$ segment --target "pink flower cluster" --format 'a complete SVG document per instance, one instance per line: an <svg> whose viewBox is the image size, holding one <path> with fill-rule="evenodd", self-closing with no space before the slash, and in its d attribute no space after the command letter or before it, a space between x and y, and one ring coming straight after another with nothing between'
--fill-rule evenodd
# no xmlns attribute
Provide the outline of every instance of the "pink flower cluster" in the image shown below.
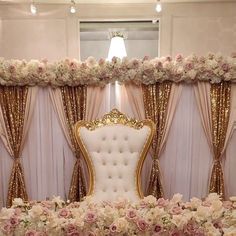
<svg viewBox="0 0 236 236"><path fill-rule="evenodd" d="M220 55L212 54L208 54L206 57L193 55L185 57L179 54L175 58L167 57L149 59L147 56L142 59L129 59L125 58L121 60L115 57L110 62L103 59L97 61L91 56L84 62L66 59L61 61L50 63L46 60L32 60L28 62L24 60L8 60L0 59L0 85L27 85L31 86L35 85L44 86L48 85L55 86L70 85L68 86L84 85L98 85L102 86L108 83L116 81L123 83L133 82L137 84L151 84L168 80L175 82L185 82L208 81L212 83L218 83L222 81L230 81L234 82L236 79L236 57L234 52L230 57L224 57Z"/></svg>
<svg viewBox="0 0 236 236"><path fill-rule="evenodd" d="M82 202L78 202L67 204L58 196L50 201L24 203L21 199L15 199L11 208L3 208L0 212L0 235L33 236L49 236L53 235L80 236L121 235L126 236L130 235L179 236L214 236L220 235L231 236L236 235L236 197L231 197L229 201L221 201L217 194L210 194L204 201L194 197L188 202L183 202L181 194L175 194L171 200L159 199L158 200L151 196L146 197L137 202L132 203L124 199L119 199L114 202L106 202L96 203L89 197Z"/></svg>

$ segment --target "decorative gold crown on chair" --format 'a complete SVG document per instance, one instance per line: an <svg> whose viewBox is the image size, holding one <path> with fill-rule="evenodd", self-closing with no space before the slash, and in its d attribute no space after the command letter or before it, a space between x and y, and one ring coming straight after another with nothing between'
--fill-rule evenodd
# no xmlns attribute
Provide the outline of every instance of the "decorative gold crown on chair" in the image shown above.
<svg viewBox="0 0 236 236"><path fill-rule="evenodd" d="M112 109L109 113L105 114L101 119L97 119L93 121L86 123L85 127L90 130L93 130L97 128L102 127L107 125L118 124L126 125L132 127L136 129L141 129L144 125L142 121L139 121L133 118L128 118L125 114L121 113L118 109Z"/></svg>

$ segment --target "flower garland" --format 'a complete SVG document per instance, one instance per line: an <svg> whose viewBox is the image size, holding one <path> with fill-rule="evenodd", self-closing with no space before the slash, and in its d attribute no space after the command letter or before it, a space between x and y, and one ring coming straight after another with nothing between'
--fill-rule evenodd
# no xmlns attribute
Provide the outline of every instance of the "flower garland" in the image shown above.
<svg viewBox="0 0 236 236"><path fill-rule="evenodd" d="M183 235L188 236L222 236L220 235L231 236L236 235L236 197L231 197L229 201L221 201L218 194L211 194L203 201L197 198L193 198L188 202L182 202L182 195L178 194L174 195L171 200L166 200L161 198L157 200L153 196L149 196L135 203L124 199L120 199L114 202L107 202L95 203L90 196L82 202L78 202L67 204L57 196L51 201L33 202L25 203L20 199L15 199L11 208L3 208L0 212L0 235L33 236L42 236L51 235L60 236L64 235L71 236L77 236L81 235L85 236L124 235L122 236L134 235L175 236L179 236Z"/></svg>
<svg viewBox="0 0 236 236"><path fill-rule="evenodd" d="M207 81L213 83L218 83L222 81L236 81L236 53L229 57L224 57L220 55L210 54L204 57L200 57L192 55L185 58L181 55L177 55L175 59L168 57L149 59L147 56L142 59L129 59L125 58L121 60L115 57L110 62L103 59L97 61L91 56L84 62L66 59L61 61L50 63L45 60L40 61L36 60L32 60L28 62L24 60L8 60L0 59L0 84L8 86L11 85L17 85L21 86L26 85L33 86L37 85L42 86L60 86L67 85L71 86L84 85L98 85L103 86L108 83L118 81L121 83L133 82L137 84L151 84L168 80L175 82L186 82Z"/></svg>

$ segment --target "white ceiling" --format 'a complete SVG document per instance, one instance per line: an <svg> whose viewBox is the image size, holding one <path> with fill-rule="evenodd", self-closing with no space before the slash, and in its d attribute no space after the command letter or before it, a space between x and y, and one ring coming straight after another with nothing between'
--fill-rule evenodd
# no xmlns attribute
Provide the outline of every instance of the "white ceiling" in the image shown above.
<svg viewBox="0 0 236 236"><path fill-rule="evenodd" d="M154 3L157 1L155 0L75 0L76 3L81 4L108 4L127 3ZM177 3L186 2L229 2L236 2L236 0L162 0L160 1L164 3L167 2ZM71 2L70 0L34 0L35 3L41 3L48 4L52 3L63 4L67 4ZM0 0L0 4L13 3L28 3L32 1L30 0Z"/></svg>

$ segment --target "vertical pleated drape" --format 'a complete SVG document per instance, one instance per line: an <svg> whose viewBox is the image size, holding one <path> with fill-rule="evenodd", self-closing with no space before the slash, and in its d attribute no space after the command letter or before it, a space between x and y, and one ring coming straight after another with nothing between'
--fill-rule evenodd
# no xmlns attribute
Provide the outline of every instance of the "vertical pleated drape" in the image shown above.
<svg viewBox="0 0 236 236"><path fill-rule="evenodd" d="M231 82L222 82L218 84L212 84L210 94L211 103L212 135L212 139L214 158L213 166L210 181L209 192L215 192L219 194L223 198L225 197L225 193L224 178L222 165L223 151L225 145L226 137L228 126L230 114L231 98Z"/></svg>
<svg viewBox="0 0 236 236"><path fill-rule="evenodd" d="M14 198L21 198L24 200L28 200L28 195L26 189L24 175L22 165L20 160L24 142L28 129L31 119L34 106L35 98L37 89L33 88L29 88L26 86L19 87L17 86L0 86L0 124L1 122L0 135L2 140L6 148L13 159L13 165L10 177L9 184L7 200L7 206L11 205Z"/></svg>
<svg viewBox="0 0 236 236"><path fill-rule="evenodd" d="M143 95L144 103L145 115L147 119L151 119L156 125L156 132L154 136L153 141L151 148L151 153L153 160L150 177L148 188L148 193L158 198L163 197L163 188L161 178L160 168L159 161L159 157L161 145L164 134L164 130L166 122L167 114L167 109L170 95L171 87L172 83L167 81L167 82L153 84L151 85L143 85L142 90L143 88Z"/></svg>
<svg viewBox="0 0 236 236"><path fill-rule="evenodd" d="M64 86L60 88L62 97L63 104L63 108L65 115L66 119L67 129L68 129L72 147L76 158L76 162L73 170L70 188L69 195L69 199L72 201L81 201L84 196L86 195L86 191L84 174L81 167L81 154L73 130L74 126L77 121L85 119L86 103L86 92L87 94L86 86L78 86L76 87Z"/></svg>

